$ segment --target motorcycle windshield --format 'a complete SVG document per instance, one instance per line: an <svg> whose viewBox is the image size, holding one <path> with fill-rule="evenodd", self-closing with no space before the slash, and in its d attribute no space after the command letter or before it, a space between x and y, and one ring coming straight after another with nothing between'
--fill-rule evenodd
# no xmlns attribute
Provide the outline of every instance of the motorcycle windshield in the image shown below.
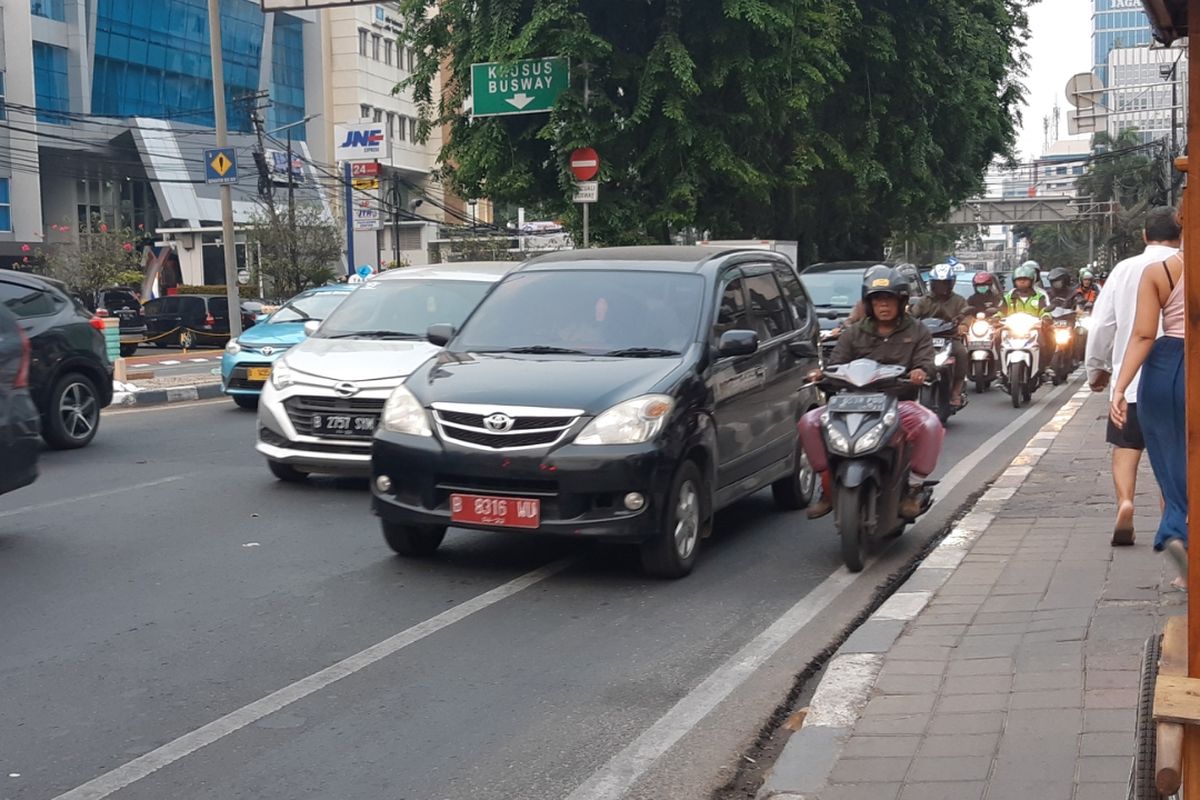
<svg viewBox="0 0 1200 800"><path fill-rule="evenodd" d="M922 319L921 322L933 336L939 335L955 329L953 324L940 319L932 318Z"/></svg>
<svg viewBox="0 0 1200 800"><path fill-rule="evenodd" d="M826 371L829 375L859 388L884 380L897 378L905 373L906 367L899 365L887 365L881 364L871 359L857 359L846 364L830 368Z"/></svg>

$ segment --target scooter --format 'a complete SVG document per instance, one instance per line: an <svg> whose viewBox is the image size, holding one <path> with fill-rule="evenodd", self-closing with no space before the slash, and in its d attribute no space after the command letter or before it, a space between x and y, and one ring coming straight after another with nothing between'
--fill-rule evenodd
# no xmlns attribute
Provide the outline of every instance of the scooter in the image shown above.
<svg viewBox="0 0 1200 800"><path fill-rule="evenodd" d="M1042 381L1042 368L1039 339L1041 322L1037 317L1024 313L1016 313L1004 319L1002 325L1000 347L1001 378L1011 396L1013 408L1019 408L1030 401L1033 393Z"/></svg>
<svg viewBox="0 0 1200 800"><path fill-rule="evenodd" d="M970 365L968 376L973 382L977 393L985 393L997 377L997 364L996 333L993 325L984 313L980 311L969 327L966 345Z"/></svg>
<svg viewBox="0 0 1200 800"><path fill-rule="evenodd" d="M1077 313L1072 308L1056 308L1051 312L1052 326L1055 347L1050 366L1052 377L1053 385L1057 386L1065 382L1075 367L1076 340L1075 335Z"/></svg>
<svg viewBox="0 0 1200 800"><path fill-rule="evenodd" d="M831 471L835 522L840 535L843 560L851 572L863 570L867 545L878 536L900 534L912 520L899 517L900 501L909 484L910 454L900 426L899 401L884 391L902 388L906 368L899 365L882 365L870 359L859 359L844 365L827 368L820 383L830 396L820 419ZM922 515L932 504L934 481L926 481L921 490L920 505Z"/></svg>
<svg viewBox="0 0 1200 800"><path fill-rule="evenodd" d="M1075 334L1075 359L1077 366L1085 361L1086 353L1087 338L1093 323L1091 317L1092 305L1088 304L1077 311Z"/></svg>
<svg viewBox="0 0 1200 800"><path fill-rule="evenodd" d="M944 426L951 416L962 409L951 404L952 381L956 364L953 349L954 341L958 334L958 326L954 323L932 318L920 320L931 334L935 355L934 361L935 371L931 381L920 392L920 403L935 412Z"/></svg>

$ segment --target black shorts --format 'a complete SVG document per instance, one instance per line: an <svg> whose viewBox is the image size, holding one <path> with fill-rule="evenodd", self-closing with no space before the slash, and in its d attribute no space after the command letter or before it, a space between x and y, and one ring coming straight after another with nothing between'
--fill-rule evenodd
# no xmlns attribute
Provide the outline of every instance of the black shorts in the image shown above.
<svg viewBox="0 0 1200 800"><path fill-rule="evenodd" d="M1145 450L1145 442L1138 418L1136 403L1128 403L1126 421L1124 428L1117 428L1110 417L1107 424L1106 442L1116 447L1126 449Z"/></svg>

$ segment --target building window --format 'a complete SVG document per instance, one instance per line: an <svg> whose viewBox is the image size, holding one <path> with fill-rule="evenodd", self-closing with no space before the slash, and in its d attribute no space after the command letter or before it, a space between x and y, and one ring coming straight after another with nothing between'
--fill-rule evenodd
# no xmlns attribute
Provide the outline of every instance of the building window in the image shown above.
<svg viewBox="0 0 1200 800"><path fill-rule="evenodd" d="M31 0L31 10L34 15L58 21L66 21L65 6L64 0Z"/></svg>
<svg viewBox="0 0 1200 800"><path fill-rule="evenodd" d="M291 15L278 13L273 15L271 107L268 111L269 126L274 130L302 120L305 115L303 21ZM296 125L289 129L291 138L302 141L306 138L305 125Z"/></svg>
<svg viewBox="0 0 1200 800"><path fill-rule="evenodd" d="M413 143L417 143L418 129L418 120L415 118L409 118L409 138Z"/></svg>
<svg viewBox="0 0 1200 800"><path fill-rule="evenodd" d="M402 142L406 141L406 117L403 115L398 115L398 119L399 123L398 128L397 141Z"/></svg>
<svg viewBox="0 0 1200 800"><path fill-rule="evenodd" d="M0 231L7 232L12 232L10 193L10 178L0 178Z"/></svg>
<svg viewBox="0 0 1200 800"><path fill-rule="evenodd" d="M33 42L33 55L37 117L39 121L57 124L67 124L68 120L63 115L53 112L67 112L69 108L68 66L68 53L67 49L40 42Z"/></svg>
<svg viewBox="0 0 1200 800"><path fill-rule="evenodd" d="M415 71L415 52L412 48L408 48L407 53L408 71L411 72Z"/></svg>
<svg viewBox="0 0 1200 800"><path fill-rule="evenodd" d="M360 107L360 120L367 120L371 118L371 106L363 103Z"/></svg>
<svg viewBox="0 0 1200 800"><path fill-rule="evenodd" d="M378 61L380 60L381 39L383 38L378 34L372 34L372 56L373 60Z"/></svg>
<svg viewBox="0 0 1200 800"><path fill-rule="evenodd" d="M0 69L0 120L4 120L7 119L6 106L6 73Z"/></svg>
<svg viewBox="0 0 1200 800"><path fill-rule="evenodd" d="M368 30L360 28L358 32L359 38L359 55L365 57L368 53Z"/></svg>
<svg viewBox="0 0 1200 800"><path fill-rule="evenodd" d="M387 126L388 138L393 141L395 140L395 130L396 114L393 112L387 112Z"/></svg>
<svg viewBox="0 0 1200 800"><path fill-rule="evenodd" d="M378 123L382 122L383 118L383 110L379 108L375 108L373 111L373 122Z"/></svg>
<svg viewBox="0 0 1200 800"><path fill-rule="evenodd" d="M393 61L393 43L391 39L387 39L384 43L384 60L387 65L392 65Z"/></svg>

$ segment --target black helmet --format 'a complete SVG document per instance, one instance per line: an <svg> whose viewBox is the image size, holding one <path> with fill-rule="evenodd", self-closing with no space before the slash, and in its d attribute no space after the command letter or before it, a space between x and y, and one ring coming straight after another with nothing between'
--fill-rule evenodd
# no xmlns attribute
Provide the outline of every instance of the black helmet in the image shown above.
<svg viewBox="0 0 1200 800"><path fill-rule="evenodd" d="M1057 288L1065 288L1071 283L1071 274L1067 269L1060 267L1051 270L1048 276L1048 280L1051 286ZM1058 282L1062 282L1062 286L1057 286Z"/></svg>
<svg viewBox="0 0 1200 800"><path fill-rule="evenodd" d="M882 265L878 265L867 270L864 276L863 292L864 310L868 317L874 319L874 313L869 301L874 296L884 294L896 297L900 303L900 316L904 314L909 301L910 289L908 278L901 270Z"/></svg>

